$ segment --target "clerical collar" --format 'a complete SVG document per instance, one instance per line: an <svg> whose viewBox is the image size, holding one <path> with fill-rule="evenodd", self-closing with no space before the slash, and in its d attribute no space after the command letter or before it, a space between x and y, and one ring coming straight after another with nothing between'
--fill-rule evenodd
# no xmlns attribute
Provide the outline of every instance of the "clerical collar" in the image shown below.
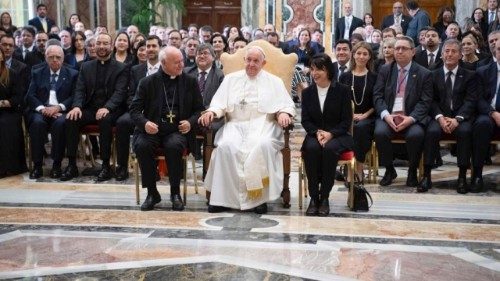
<svg viewBox="0 0 500 281"><path fill-rule="evenodd" d="M179 76L172 76L166 73L163 69L164 68L160 68L158 71L162 73L162 77L167 80L174 80Z"/></svg>
<svg viewBox="0 0 500 281"><path fill-rule="evenodd" d="M111 62L111 58L106 59L108 60L102 60L98 59L99 63L102 65L106 65L110 63Z"/></svg>

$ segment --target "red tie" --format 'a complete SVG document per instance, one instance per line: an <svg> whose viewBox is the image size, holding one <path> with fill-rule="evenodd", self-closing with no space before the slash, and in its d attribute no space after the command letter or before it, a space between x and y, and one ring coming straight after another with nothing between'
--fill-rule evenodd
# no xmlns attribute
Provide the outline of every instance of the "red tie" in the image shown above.
<svg viewBox="0 0 500 281"><path fill-rule="evenodd" d="M403 111L393 112L396 113L400 113L404 114L404 100L406 84L407 83L406 76L406 69L402 68L400 68L398 78L398 84L396 98L401 98L402 100L402 105Z"/></svg>

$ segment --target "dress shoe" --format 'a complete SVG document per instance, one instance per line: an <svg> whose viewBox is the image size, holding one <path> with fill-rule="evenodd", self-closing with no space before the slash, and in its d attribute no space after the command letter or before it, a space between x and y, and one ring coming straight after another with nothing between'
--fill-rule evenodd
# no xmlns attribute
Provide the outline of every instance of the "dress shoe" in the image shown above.
<svg viewBox="0 0 500 281"><path fill-rule="evenodd" d="M180 211L184 210L184 205L181 197L180 194L172 194L171 197L172 206L172 210L176 211Z"/></svg>
<svg viewBox="0 0 500 281"><path fill-rule="evenodd" d="M311 199L308 207L306 211L306 216L314 216L318 215L318 201L313 199Z"/></svg>
<svg viewBox="0 0 500 281"><path fill-rule="evenodd" d="M62 173L62 171L60 167L58 166L54 166L56 167L52 167L52 169L51 169L49 174L50 178L52 178L56 179L61 177Z"/></svg>
<svg viewBox="0 0 500 281"><path fill-rule="evenodd" d="M74 177L78 177L79 174L78 169L76 165L68 165L62 174L60 178L61 181L67 181L73 179Z"/></svg>
<svg viewBox="0 0 500 281"><path fill-rule="evenodd" d="M157 194L152 193L148 192L148 194L145 200L141 206L141 211L149 211L154 209L155 204L159 203L161 200L161 196L156 192Z"/></svg>
<svg viewBox="0 0 500 281"><path fill-rule="evenodd" d="M484 190L484 186L483 179L482 177L473 177L472 182L471 180L471 185L470 192L474 193L478 193Z"/></svg>
<svg viewBox="0 0 500 281"><path fill-rule="evenodd" d="M492 165L492 161L491 157L487 157L484 161L484 165L488 165L488 166Z"/></svg>
<svg viewBox="0 0 500 281"><path fill-rule="evenodd" d="M209 205L208 208L208 212L211 213L218 213L223 212L229 210L229 208L221 206Z"/></svg>
<svg viewBox="0 0 500 281"><path fill-rule="evenodd" d="M116 173L115 177L117 181L123 181L127 179L128 179L129 175L128 168L127 166L120 166L116 169Z"/></svg>
<svg viewBox="0 0 500 281"><path fill-rule="evenodd" d="M393 169L386 169L386 171L383 177L379 183L382 186L386 186L391 185L393 181L397 176L397 174L395 170Z"/></svg>
<svg viewBox="0 0 500 281"><path fill-rule="evenodd" d="M267 203L264 203L254 208L254 212L257 214L266 214L268 210Z"/></svg>
<svg viewBox="0 0 500 281"><path fill-rule="evenodd" d="M420 182L417 187L417 192L421 193L426 192L430 189L432 188L432 184L431 177L429 176L424 176Z"/></svg>
<svg viewBox="0 0 500 281"><path fill-rule="evenodd" d="M336 170L335 173L335 180L338 181L345 181L344 175L338 170Z"/></svg>
<svg viewBox="0 0 500 281"><path fill-rule="evenodd" d="M457 183L457 193L462 194L466 194L468 191L466 179L465 177L459 177Z"/></svg>
<svg viewBox="0 0 500 281"><path fill-rule="evenodd" d="M411 168L408 170L408 174L406 182L406 186L411 187L416 187L418 184L417 172L416 169ZM430 189L432 185L429 185Z"/></svg>
<svg viewBox="0 0 500 281"><path fill-rule="evenodd" d="M32 171L30 173L29 178L32 179L37 179L43 176L43 170L41 166L37 167L34 167Z"/></svg>
<svg viewBox="0 0 500 281"><path fill-rule="evenodd" d="M330 212L329 201L328 199L323 199L320 204L320 205L318 209L318 216L328 216Z"/></svg>
<svg viewBox="0 0 500 281"><path fill-rule="evenodd" d="M102 168L97 177L97 181L100 182L110 180L112 177L111 169L109 165L103 165Z"/></svg>

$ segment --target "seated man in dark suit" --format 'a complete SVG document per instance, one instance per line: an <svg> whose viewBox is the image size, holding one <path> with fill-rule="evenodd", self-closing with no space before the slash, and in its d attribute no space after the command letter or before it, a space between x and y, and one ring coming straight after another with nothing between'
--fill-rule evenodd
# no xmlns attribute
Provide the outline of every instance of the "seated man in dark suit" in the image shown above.
<svg viewBox="0 0 500 281"><path fill-rule="evenodd" d="M158 57L162 40L157 35L149 35L146 41L147 62L139 65L133 66L130 72L129 89L129 95L127 101L127 107L129 107L135 94L140 80L145 77L156 73L160 67L160 63ZM117 160L118 166L116 170L116 180L121 181L127 179L129 175L128 170L128 163L130 147L130 137L133 133L135 126L129 112L125 112L122 116L119 117L116 123L116 132Z"/></svg>
<svg viewBox="0 0 500 281"><path fill-rule="evenodd" d="M223 80L224 75L221 69L212 66L216 56L213 47L209 44L202 44L197 48L196 55L196 65L191 67L185 68L184 72L197 79L199 89L203 99L203 104L205 108L208 108L212 99ZM197 141L194 153L196 158L201 159L201 152L200 148L201 144ZM223 124L223 119L212 124L212 128L216 132Z"/></svg>
<svg viewBox="0 0 500 281"><path fill-rule="evenodd" d="M457 164L459 168L459 172L457 186L457 192L463 194L467 192L466 172L470 163L472 139L472 121L476 105L477 89L477 82L478 78L475 73L466 69L459 65L462 54L461 42L455 39L447 39L443 45L443 53L444 67L433 71L434 98L430 112L432 119L427 127L424 145L424 176L417 189L418 192L425 192L432 187L431 174L431 170L435 159L439 152L439 141L443 134L451 134L456 138L457 144Z"/></svg>
<svg viewBox="0 0 500 281"><path fill-rule="evenodd" d="M50 174L50 178L58 178L62 175L61 168L61 162L64 154L65 144L65 120L66 116L65 112L70 108L73 100L73 92L78 75L77 71L63 65L64 53L61 47L53 45L47 48L46 53L46 59L47 63L33 71L30 85L27 96L27 102L29 107L28 118L28 122L34 168L30 174L30 179L36 179L43 176L43 162L44 146L47 135L50 129L52 143L51 154L53 161L53 165Z"/></svg>
<svg viewBox="0 0 500 281"><path fill-rule="evenodd" d="M162 68L154 74L144 78L140 82L130 108L130 114L136 126L133 147L140 165L142 177L142 187L148 189L148 195L140 209L146 211L154 209L154 205L161 201L161 197L156 187L156 149L161 146L164 150L169 171L170 195L173 210L182 211L184 207L180 192L180 182L182 175L182 156L184 149L188 147L188 138L193 138L192 130L196 125L197 119L204 108L196 79L182 72L183 68L183 57L181 51L174 47L168 46L160 51L159 57Z"/></svg>
<svg viewBox="0 0 500 281"><path fill-rule="evenodd" d="M432 27L428 27L425 36L425 46L426 44L425 50L419 49L418 50L413 58L415 62L426 68L430 70L441 69L443 65L443 62L441 56L441 42L438 33L436 29Z"/></svg>
<svg viewBox="0 0 500 281"><path fill-rule="evenodd" d="M16 79L18 79L22 82L18 84L23 88L21 90L24 95L27 91L27 87L29 84L29 77L30 73L27 65L14 58L13 56L15 45L15 38L11 35L5 35L0 37L0 48L4 53L6 64L7 67L12 70L16 73Z"/></svg>
<svg viewBox="0 0 500 281"><path fill-rule="evenodd" d="M40 63L40 59L35 54L37 48L34 43L35 35L35 31L31 26L23 27L21 32L22 40L23 45L15 50L13 56L16 59L22 62L28 66L30 73L32 67L37 64Z"/></svg>
<svg viewBox="0 0 500 281"><path fill-rule="evenodd" d="M381 187L390 185L397 176L393 163L393 150L391 140L396 133L402 134L405 138L409 161L409 167L406 185L412 187L418 186L416 170L422 153L425 129L430 119L428 113L432 100L432 76L430 71L411 60L415 53L415 46L413 40L406 36L395 39L395 62L389 65L382 65L374 89L373 97L375 110L380 118L376 120L374 136L380 157L380 164L386 168L385 174L380 182Z"/></svg>
<svg viewBox="0 0 500 281"><path fill-rule="evenodd" d="M400 26L402 29L403 34L406 34L408 27L408 25L412 18L410 16L403 14L403 4L399 1L398 1L393 4L393 14L385 16L382 23L381 28L381 30L393 26Z"/></svg>
<svg viewBox="0 0 500 281"><path fill-rule="evenodd" d="M333 80L338 82L338 79L343 73L348 71L350 66L350 62L351 56L352 46L349 40L343 39L339 39L335 44L335 54L337 61L333 63Z"/></svg>
<svg viewBox="0 0 500 281"><path fill-rule="evenodd" d="M477 109L477 117L473 125L473 138L472 142L473 146L473 168L472 175L471 192L477 192L484 191L484 185L482 176L482 172L485 159L488 157L489 145L493 137L500 135L500 97L498 83L498 74L500 71L500 66L499 62L500 56L500 39L496 43L495 54L496 60L485 66L478 68L477 73L480 78L479 84L481 85L480 95L478 96Z"/></svg>
<svg viewBox="0 0 500 281"><path fill-rule="evenodd" d="M97 181L103 181L108 180L112 177L110 165L112 134L112 128L118 118L125 110L125 101L127 97L128 74L126 65L111 59L112 41L110 34L102 33L96 37L96 50L97 58L82 64L75 90L72 108L67 114L66 127L66 134L68 165L63 174L61 180L66 181L78 176L78 170L76 164L76 156L79 139L79 131L81 127L90 124L97 124L99 128L100 154L102 161L102 168L97 177Z"/></svg>
<svg viewBox="0 0 500 281"><path fill-rule="evenodd" d="M37 5L37 16L32 19L28 20L28 25L34 26L37 30L37 31L41 31L44 32L48 34L51 30L52 26L54 26L55 22L51 19L47 17L47 7L46 5L42 3Z"/></svg>

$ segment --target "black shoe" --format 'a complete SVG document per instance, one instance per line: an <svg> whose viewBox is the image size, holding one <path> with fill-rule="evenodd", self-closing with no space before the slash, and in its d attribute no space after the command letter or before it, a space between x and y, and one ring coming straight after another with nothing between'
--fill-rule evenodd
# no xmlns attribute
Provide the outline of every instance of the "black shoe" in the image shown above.
<svg viewBox="0 0 500 281"><path fill-rule="evenodd" d="M128 168L125 164L125 166L120 166L116 169L116 173L115 177L117 181L123 181L127 179L128 179L129 175Z"/></svg>
<svg viewBox="0 0 500 281"><path fill-rule="evenodd" d="M155 192L157 193L149 192L148 193L147 197L144 202L141 206L141 211L149 211L154 209L155 204L159 203L161 201L161 197L157 191Z"/></svg>
<svg viewBox="0 0 500 281"><path fill-rule="evenodd" d="M266 214L268 210L267 203L264 203L254 208L254 212L257 214Z"/></svg>
<svg viewBox="0 0 500 281"><path fill-rule="evenodd" d="M344 175L338 170L336 170L335 173L335 180L338 181L345 181Z"/></svg>
<svg viewBox="0 0 500 281"><path fill-rule="evenodd" d="M171 197L172 206L172 210L176 211L180 211L184 210L184 205L181 196L178 194L172 194Z"/></svg>
<svg viewBox="0 0 500 281"><path fill-rule="evenodd" d="M417 187L417 192L421 193L426 192L430 189L432 188L432 184L431 177L429 176L424 176L420 182Z"/></svg>
<svg viewBox="0 0 500 281"><path fill-rule="evenodd" d="M49 176L52 178L56 179L61 177L62 175L62 171L60 166L53 166L51 170L50 171Z"/></svg>
<svg viewBox="0 0 500 281"><path fill-rule="evenodd" d="M457 183L457 193L462 194L466 194L468 191L466 179L465 177L461 178L459 176Z"/></svg>
<svg viewBox="0 0 500 281"><path fill-rule="evenodd" d="M484 165L488 165L488 166L492 165L492 161L491 157L487 157L484 161Z"/></svg>
<svg viewBox="0 0 500 281"><path fill-rule="evenodd" d="M484 185L482 176L478 177L475 176L472 178L470 192L473 193L478 193L484 190Z"/></svg>
<svg viewBox="0 0 500 281"><path fill-rule="evenodd" d="M218 213L223 212L229 210L229 208L221 206L209 205L208 208L208 212L211 213Z"/></svg>
<svg viewBox="0 0 500 281"><path fill-rule="evenodd" d="M37 179L43 176L43 170L42 166L36 166L38 167L34 167L32 171L30 173L29 178L32 179Z"/></svg>
<svg viewBox="0 0 500 281"><path fill-rule="evenodd" d="M79 176L79 174L78 169L76 165L68 165L62 174L60 178L61 181L67 181Z"/></svg>
<svg viewBox="0 0 500 281"><path fill-rule="evenodd" d="M412 168L411 167L408 171L408 174L406 182L406 186L411 187L416 187L418 184L417 172L416 169ZM430 189L432 186L433 185L430 185Z"/></svg>
<svg viewBox="0 0 500 281"><path fill-rule="evenodd" d="M391 185L393 181L397 176L397 174L395 170L393 169L386 169L386 171L383 177L380 181L379 184L382 186L386 186Z"/></svg>
<svg viewBox="0 0 500 281"><path fill-rule="evenodd" d="M317 200L312 199L311 198L310 203L306 211L306 216L314 216L318 215L318 206Z"/></svg>
<svg viewBox="0 0 500 281"><path fill-rule="evenodd" d="M112 178L112 174L111 169L109 165L103 165L102 168L97 177L97 181L100 182L109 180Z"/></svg>
<svg viewBox="0 0 500 281"><path fill-rule="evenodd" d="M329 201L328 199L323 199L320 204L320 205L318 209L318 216L328 216L330 212Z"/></svg>

